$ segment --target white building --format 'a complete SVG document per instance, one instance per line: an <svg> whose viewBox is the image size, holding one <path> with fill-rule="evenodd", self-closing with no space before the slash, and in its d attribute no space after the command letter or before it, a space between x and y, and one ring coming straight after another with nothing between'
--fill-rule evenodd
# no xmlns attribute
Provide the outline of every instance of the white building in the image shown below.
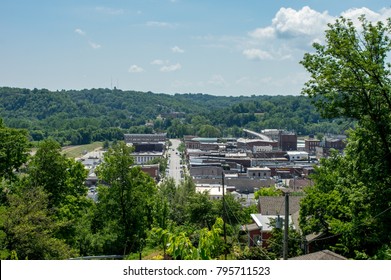
<svg viewBox="0 0 391 280"><path fill-rule="evenodd" d="M163 156L163 152L142 152L138 153L132 153L133 158L134 156L135 164L139 165L143 165L146 164L152 160L156 159L157 158L162 158Z"/></svg>
<svg viewBox="0 0 391 280"><path fill-rule="evenodd" d="M287 154L290 161L291 161L308 160L309 156L309 154L307 152L303 151L288 151Z"/></svg>

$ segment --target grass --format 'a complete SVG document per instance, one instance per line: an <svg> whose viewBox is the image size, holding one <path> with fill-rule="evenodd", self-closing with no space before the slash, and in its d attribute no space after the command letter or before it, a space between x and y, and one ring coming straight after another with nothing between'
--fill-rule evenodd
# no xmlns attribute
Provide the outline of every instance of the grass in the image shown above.
<svg viewBox="0 0 391 280"><path fill-rule="evenodd" d="M104 142L95 142L93 143L84 145L72 146L64 147L62 151L68 157L72 158L76 158L81 156L87 152L90 152L102 147L103 143Z"/></svg>
<svg viewBox="0 0 391 280"><path fill-rule="evenodd" d="M155 248L151 248L147 247L146 249L145 247L142 253L142 260L150 260L159 259L159 255L161 258L163 255L163 250L160 250ZM130 260L139 260L140 256L139 253L132 253L125 259Z"/></svg>

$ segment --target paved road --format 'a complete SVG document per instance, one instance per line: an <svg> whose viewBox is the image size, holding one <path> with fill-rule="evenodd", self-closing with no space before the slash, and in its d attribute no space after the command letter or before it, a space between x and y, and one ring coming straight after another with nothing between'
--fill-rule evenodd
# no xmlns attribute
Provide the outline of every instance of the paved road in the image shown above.
<svg viewBox="0 0 391 280"><path fill-rule="evenodd" d="M169 150L168 153L169 157L168 172L168 177L172 177L175 181L176 185L180 184L181 178L181 172L182 170L180 162L181 161L181 157L177 149L181 142L179 139L170 139L172 145Z"/></svg>

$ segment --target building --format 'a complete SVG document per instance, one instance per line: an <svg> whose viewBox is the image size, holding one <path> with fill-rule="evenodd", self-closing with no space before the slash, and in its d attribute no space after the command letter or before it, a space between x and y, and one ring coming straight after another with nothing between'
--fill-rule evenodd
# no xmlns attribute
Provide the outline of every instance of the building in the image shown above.
<svg viewBox="0 0 391 280"><path fill-rule="evenodd" d="M297 137L296 133L290 132L281 132L279 135L279 148L284 151L296 151L297 149Z"/></svg>
<svg viewBox="0 0 391 280"><path fill-rule="evenodd" d="M320 140L311 138L313 139L305 139L305 151L310 154L315 154L316 152L316 147L319 147L320 143Z"/></svg>
<svg viewBox="0 0 391 280"><path fill-rule="evenodd" d="M134 156L135 164L140 165L144 165L157 158L162 158L163 156L163 152L142 152L138 153L132 153L133 158Z"/></svg>
<svg viewBox="0 0 391 280"><path fill-rule="evenodd" d="M288 151L287 153L289 161L299 161L308 160L309 158L309 156L307 152L301 151Z"/></svg>
<svg viewBox="0 0 391 280"><path fill-rule="evenodd" d="M322 250L320 251L303 255L291 258L288 259L290 260L346 260L348 259L342 256L329 250Z"/></svg>
<svg viewBox="0 0 391 280"><path fill-rule="evenodd" d="M160 168L159 164L154 164L150 165L145 165L141 166L141 170L149 175L154 179L156 180L154 181L159 181L160 179L160 171L159 173Z"/></svg>
<svg viewBox="0 0 391 280"><path fill-rule="evenodd" d="M346 143L344 139L336 138L330 138L326 137L320 142L318 147L316 147L316 154L317 158L326 157L330 156L330 150L334 149L342 153L346 146Z"/></svg>
<svg viewBox="0 0 391 280"><path fill-rule="evenodd" d="M267 249L268 245L268 240L271 236L273 228L273 224L279 222L282 229L284 227L284 223L285 215L269 215L255 214L251 214L251 217L255 223L255 225L253 224L249 225L252 230L247 232L250 238L249 243L250 246L261 246ZM293 223L292 217L290 214L289 219L289 223L295 230L295 226Z"/></svg>
<svg viewBox="0 0 391 280"><path fill-rule="evenodd" d="M223 197L223 189L221 185L222 184L197 184L196 187L196 192L201 193L205 193L205 191L208 195L210 200L221 200ZM224 188L224 193L226 194L229 192L233 192L235 189L235 187L225 185Z"/></svg>
<svg viewBox="0 0 391 280"><path fill-rule="evenodd" d="M126 144L135 143L141 143L145 142L149 143L158 142L166 142L167 138L167 134L165 133L162 133L158 134L126 134L124 135L124 139Z"/></svg>
<svg viewBox="0 0 391 280"><path fill-rule="evenodd" d="M237 140L237 147L238 149L247 150L253 151L255 146L257 151L257 149L259 150L261 146L271 147L272 150L277 149L278 149L278 142L274 140L268 139L249 139L241 138ZM270 151L270 148L266 148L269 149Z"/></svg>
<svg viewBox="0 0 391 280"><path fill-rule="evenodd" d="M162 142L152 142L154 143L148 142L144 142L140 143L135 143L133 144L134 150L134 152L138 153L143 152L163 152L165 147L165 144Z"/></svg>
<svg viewBox="0 0 391 280"><path fill-rule="evenodd" d="M258 178L267 179L271 177L271 169L267 167L249 167L251 168L247 168L247 176L251 178Z"/></svg>

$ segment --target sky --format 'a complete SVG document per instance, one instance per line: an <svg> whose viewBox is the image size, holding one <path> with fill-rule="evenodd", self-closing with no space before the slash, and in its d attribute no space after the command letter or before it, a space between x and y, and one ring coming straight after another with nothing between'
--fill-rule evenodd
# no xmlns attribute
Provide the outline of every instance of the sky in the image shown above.
<svg viewBox="0 0 391 280"><path fill-rule="evenodd" d="M266 1L256 0L226 1L200 0L117 0L103 1L81 0L0 0L0 86L28 88L45 88L50 90L108 88L172 94L179 93L202 93L223 96L276 95L299 95L309 75L300 63L304 53L313 51L312 45L315 41L322 43L327 24L342 16L357 20L358 15L365 14L370 21L384 20L391 17L391 6L389 1L378 0L364 1L358 0Z"/></svg>

